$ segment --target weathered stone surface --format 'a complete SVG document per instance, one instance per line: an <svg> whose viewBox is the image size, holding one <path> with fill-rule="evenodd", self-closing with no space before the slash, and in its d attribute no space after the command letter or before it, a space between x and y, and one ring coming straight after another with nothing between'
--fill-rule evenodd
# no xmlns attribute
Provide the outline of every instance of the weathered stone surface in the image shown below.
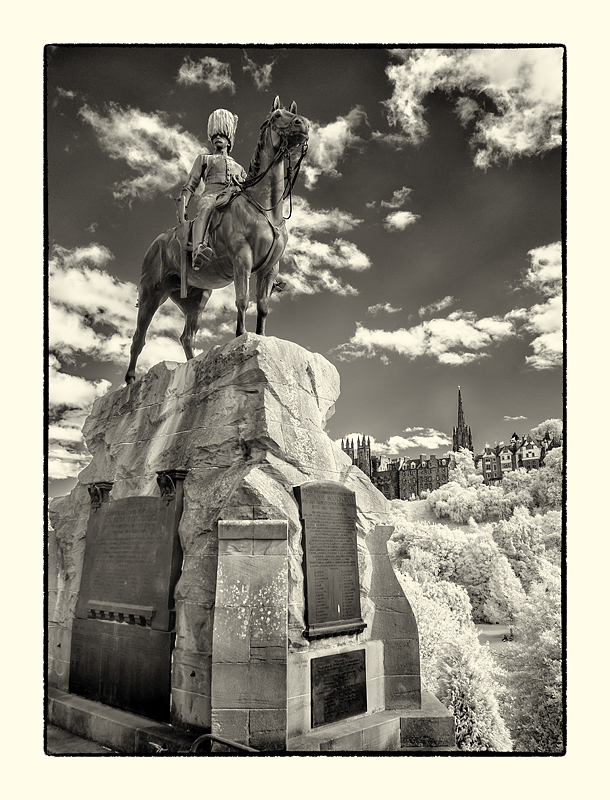
<svg viewBox="0 0 610 800"><path fill-rule="evenodd" d="M362 617L367 626L360 639L370 638L375 606L368 598L373 567L366 540L374 527L387 521L388 503L323 430L339 395L339 378L336 368L319 355L291 343L268 337L246 334L183 364L164 362L153 367L142 379L98 399L83 429L92 460L69 496L52 500L50 546L57 573L49 592L51 622L70 630L81 576L86 530L90 506L87 485L99 480L113 482L110 501L133 496L157 496L156 470L180 468L189 470L184 486L184 506L179 532L184 557L181 576L176 589L176 654L183 664L192 655L208 660L211 653L218 553L218 520L286 520L288 528L288 631L290 646L319 652L354 640L339 635L331 642L308 642L303 638L304 614L302 531L293 486L312 480L339 481L356 494L358 558ZM211 713L205 710L209 699L196 684L184 689L187 672L174 690L174 722L188 725L191 711L200 725L209 724ZM267 545L267 557L273 558L273 545Z"/></svg>
<svg viewBox="0 0 610 800"><path fill-rule="evenodd" d="M402 590L390 563L387 552L387 541L393 531L392 527L379 525L370 532L367 541L371 552L372 572L368 599L375 604L375 612L373 626L371 633L372 638L384 642L385 684L385 705L386 709L397 708L419 708L421 694L420 679L419 640L416 621L409 603Z"/></svg>

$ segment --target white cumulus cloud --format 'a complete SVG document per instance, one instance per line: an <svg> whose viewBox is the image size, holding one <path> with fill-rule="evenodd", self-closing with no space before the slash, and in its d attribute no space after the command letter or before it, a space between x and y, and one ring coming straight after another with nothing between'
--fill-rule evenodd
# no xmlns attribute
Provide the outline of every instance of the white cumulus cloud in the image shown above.
<svg viewBox="0 0 610 800"><path fill-rule="evenodd" d="M496 344L517 334L513 324L510 320L498 318L486 318L478 320L474 314L458 311L446 317L423 322L408 329L402 328L392 331L377 329L370 329L358 323L354 334L348 343L339 346L333 350L339 360L350 360L361 357L373 358L389 351L394 352L411 360L421 357L430 357L444 364L457 365L471 362L489 355L486 351Z"/></svg>
<svg viewBox="0 0 610 800"><path fill-rule="evenodd" d="M384 220L383 223L384 227L389 231L400 231L413 224L420 218L420 216L409 211L399 210L390 213Z"/></svg>
<svg viewBox="0 0 610 800"><path fill-rule="evenodd" d="M532 249L528 254L531 261L524 280L524 286L532 288L541 294L547 299L542 303L534 305L523 313L524 329L535 337L530 345L534 351L534 355L526 357L526 364L537 370L552 369L563 364L563 309L562 260L561 245L558 241L553 244Z"/></svg>
<svg viewBox="0 0 610 800"><path fill-rule="evenodd" d="M252 77L258 90L261 91L265 89L271 82L271 76L273 67L275 63L275 59L273 59L267 63L262 65L256 64L244 51L244 64L243 69L245 73L249 73Z"/></svg>
<svg viewBox="0 0 610 800"><path fill-rule="evenodd" d="M357 290L336 273L345 271L358 272L369 269L371 265L370 258L353 243L339 236L333 238L333 234L346 232L360 224L360 220L338 209L313 210L307 201L297 197L294 201L292 218L287 224L290 235L282 262L281 273L289 285L290 295L311 294L326 291L345 296L357 294Z"/></svg>
<svg viewBox="0 0 610 800"><path fill-rule="evenodd" d="M563 311L562 300L560 296L550 298L545 303L532 306L529 311L528 320L524 327L531 333L537 334L531 345L535 355L526 357L526 362L532 367L538 370L553 368L562 364L563 356Z"/></svg>
<svg viewBox="0 0 610 800"><path fill-rule="evenodd" d="M387 364L389 352L411 359L427 357L449 366L465 365L490 356L491 348L514 337L528 338L534 354L526 357L526 365L535 370L556 368L563 363L563 313L561 271L561 249L558 242L551 245L532 249L528 254L530 263L523 282L524 288L532 288L544 296L544 301L531 306L512 309L503 316L478 317L474 312L457 310L446 316L424 321L412 327L395 330L371 329L357 322L355 332L348 342L339 345L330 351L338 360L350 361L359 358L377 358ZM419 316L445 309L456 301L451 295L419 309Z"/></svg>
<svg viewBox="0 0 610 800"><path fill-rule="evenodd" d="M177 83L185 85L194 85L203 83L213 92L226 90L233 94L235 93L235 85L232 79L229 65L211 56L205 56L196 62L186 56L177 76Z"/></svg>
<svg viewBox="0 0 610 800"><path fill-rule="evenodd" d="M388 303L379 303L368 307L367 312L374 316L375 316L382 311L390 314L399 312L403 309L400 307L395 307Z"/></svg>
<svg viewBox="0 0 610 800"><path fill-rule="evenodd" d="M131 203L135 199L149 199L160 192L167 192L186 178L194 160L198 154L208 150L195 137L183 130L180 125L171 125L164 112L146 113L136 109L124 109L114 103L110 103L103 114L85 105L79 111L80 117L93 127L101 148L111 159L124 161L135 174L115 184L113 188L114 198Z"/></svg>
<svg viewBox="0 0 610 800"><path fill-rule="evenodd" d="M373 436L365 436L370 442L372 456L401 457L413 456L413 451L417 451L417 455L424 453L429 454L440 449L445 449L452 444L451 438L445 433L429 427L408 427L402 432L407 435L392 435L385 441L379 441ZM341 438L346 442L353 442L356 450L358 441L364 438L362 433L351 433ZM338 439L335 444L340 445L342 440Z"/></svg>
<svg viewBox="0 0 610 800"><path fill-rule="evenodd" d="M562 290L562 253L560 241L552 244L532 249L528 253L530 264L523 285L531 287L543 294L549 296L558 296Z"/></svg>
<svg viewBox="0 0 610 800"><path fill-rule="evenodd" d="M394 191L390 201L386 201L382 200L380 204L383 207L397 209L401 207L406 201L413 189L406 187L402 187L402 188Z"/></svg>
<svg viewBox="0 0 610 800"><path fill-rule="evenodd" d="M85 418L89 413L95 399L106 394L110 387L110 382L104 379L90 381L80 376L70 374L62 371L62 365L56 356L50 354L48 375L49 397L48 458L48 472L51 479L75 478L90 461L90 457L85 447L81 431Z"/></svg>
<svg viewBox="0 0 610 800"><path fill-rule="evenodd" d="M322 174L335 178L340 177L341 173L337 169L338 164L343 160L348 149L362 146L363 140L355 133L366 121L366 115L362 108L356 107L350 111L347 115L338 117L334 122L324 125L311 121L310 126L309 146L307 156L302 168L306 188L312 189Z"/></svg>
<svg viewBox="0 0 610 800"><path fill-rule="evenodd" d="M419 308L418 315L421 317L431 313L436 313L450 306L455 302L455 297L448 295L443 298L433 302L427 306Z"/></svg>
<svg viewBox="0 0 610 800"><path fill-rule="evenodd" d="M483 168L514 157L538 155L561 145L562 107L562 48L420 49L393 50L392 55L396 63L392 63L385 69L393 86L392 98L384 102L390 124L399 128L407 142L418 145L429 133L425 118L425 102L428 95L439 89L454 99L456 112L462 124L470 130L475 166Z"/></svg>

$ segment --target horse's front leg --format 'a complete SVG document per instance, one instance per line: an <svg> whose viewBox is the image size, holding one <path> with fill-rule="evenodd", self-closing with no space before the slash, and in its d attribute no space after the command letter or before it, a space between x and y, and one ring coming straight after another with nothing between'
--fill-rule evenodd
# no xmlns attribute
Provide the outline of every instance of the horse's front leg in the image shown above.
<svg viewBox="0 0 610 800"><path fill-rule="evenodd" d="M144 346L147 332L153 317L158 308L168 298L168 293L162 285L152 285L143 281L140 286L137 321L130 352L130 360L125 379L126 385L135 382L136 366L138 358Z"/></svg>
<svg viewBox="0 0 610 800"><path fill-rule="evenodd" d="M265 336L266 322L269 310L269 299L271 294L274 281L278 274L280 266L276 265L264 274L257 274L257 326L256 333L261 336Z"/></svg>
<svg viewBox="0 0 610 800"><path fill-rule="evenodd" d="M193 341L198 331L200 314L203 312L213 290L208 289L197 289L191 288L186 298L181 298L179 292L174 292L170 296L175 303L183 312L185 316L185 326L180 339L187 360L193 359L194 355L192 348Z"/></svg>
<svg viewBox="0 0 610 800"><path fill-rule="evenodd" d="M238 253L234 261L234 280L236 300L237 315L236 338L246 332L246 314L249 303L250 277L253 261L251 249L246 245Z"/></svg>

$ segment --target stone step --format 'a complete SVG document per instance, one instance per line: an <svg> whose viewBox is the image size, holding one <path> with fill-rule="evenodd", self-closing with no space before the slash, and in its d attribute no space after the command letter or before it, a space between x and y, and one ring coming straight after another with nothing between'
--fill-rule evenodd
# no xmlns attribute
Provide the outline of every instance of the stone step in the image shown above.
<svg viewBox="0 0 610 800"><path fill-rule="evenodd" d="M108 756L117 755L114 751L95 742L85 739L74 734L52 725L46 725L45 750L46 755L51 756L78 755L95 755Z"/></svg>
<svg viewBox="0 0 610 800"><path fill-rule="evenodd" d="M397 711L401 717L401 749L424 749L455 748L455 724L453 714L430 692L422 691L421 698L421 708L417 710L410 709Z"/></svg>
<svg viewBox="0 0 610 800"><path fill-rule="evenodd" d="M288 741L286 749L291 752L361 752L365 751L386 752L398 751L415 753L451 751L455 749L454 720L450 712L430 693L422 692L422 708L417 710L404 709L383 711L330 724ZM187 753L198 734L188 732L60 690L54 687L48 687L48 723L89 741L97 743L119 753L134 755L149 755L161 752L169 754Z"/></svg>
<svg viewBox="0 0 610 800"><path fill-rule="evenodd" d="M187 752L199 734L181 731L169 725L152 720L81 697L58 689L54 687L48 687L47 719L48 723L85 739L102 745L119 753L135 755L149 755L161 752L177 754Z"/></svg>
<svg viewBox="0 0 610 800"><path fill-rule="evenodd" d="M288 741L287 750L293 752L310 752L341 751L346 752L375 751L379 752L406 751L415 753L451 751L455 749L454 716L431 694L424 691L422 695L421 708L416 710L408 709L389 710L346 720L324 726Z"/></svg>
<svg viewBox="0 0 610 800"><path fill-rule="evenodd" d="M400 751L400 715L393 711L382 711L367 716L347 719L336 723L329 724L288 741L287 750L292 752L329 751L357 752L362 751Z"/></svg>

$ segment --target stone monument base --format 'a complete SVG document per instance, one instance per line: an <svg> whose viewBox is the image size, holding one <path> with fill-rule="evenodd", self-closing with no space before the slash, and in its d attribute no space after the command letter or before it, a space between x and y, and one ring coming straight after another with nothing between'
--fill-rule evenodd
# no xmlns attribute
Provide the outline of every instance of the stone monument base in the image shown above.
<svg viewBox="0 0 610 800"><path fill-rule="evenodd" d="M292 754L320 752L382 752L403 751L413 755L455 750L454 723L452 715L432 694L422 692L422 710L385 711L329 725L308 734L288 740L286 750ZM186 755L199 734L185 731L51 687L48 691L48 723L127 755L147 755L163 753L170 755ZM227 750L223 745L213 744L213 752Z"/></svg>
<svg viewBox="0 0 610 800"><path fill-rule="evenodd" d="M47 693L47 719L48 723L81 737L101 744L116 752L132 755L149 755L163 752L176 755L188 752L198 734L177 729L169 725L94 701L50 686Z"/></svg>
<svg viewBox="0 0 610 800"><path fill-rule="evenodd" d="M422 692L422 708L418 710L409 709L381 711L365 717L348 719L324 727L288 741L287 750L291 752L361 752L366 751L387 752L408 750L416 754L434 751L455 751L454 720L452 714L430 693Z"/></svg>
<svg viewBox="0 0 610 800"><path fill-rule="evenodd" d="M414 614L396 578L388 556L390 504L324 430L339 395L339 374L325 358L286 341L246 334L183 364L159 363L142 379L96 400L83 431L92 460L68 498L55 498L50 505L48 657L51 723L126 753L150 753L150 732L170 742L180 729L190 737L214 735L255 750L273 753L324 750L396 750L421 744L433 748L451 741L454 719L421 690L418 631ZM154 723L146 706L132 702L132 678L140 674L137 649L120 648L123 629L132 628L137 616L140 624L167 634L170 652L163 651L167 688ZM144 545L157 529L144 513L150 504L160 505L171 518L164 557L152 556ZM99 658L85 661L91 649L82 625L99 622L105 628ZM88 575L85 551L104 556L107 572ZM160 566L167 565L159 591L143 593ZM185 478L173 494L158 480L165 475ZM87 691L80 689L79 668L94 675ZM117 691L95 693L111 676ZM96 551L96 524L103 536ZM182 514L177 514L178 494L183 500Z"/></svg>

